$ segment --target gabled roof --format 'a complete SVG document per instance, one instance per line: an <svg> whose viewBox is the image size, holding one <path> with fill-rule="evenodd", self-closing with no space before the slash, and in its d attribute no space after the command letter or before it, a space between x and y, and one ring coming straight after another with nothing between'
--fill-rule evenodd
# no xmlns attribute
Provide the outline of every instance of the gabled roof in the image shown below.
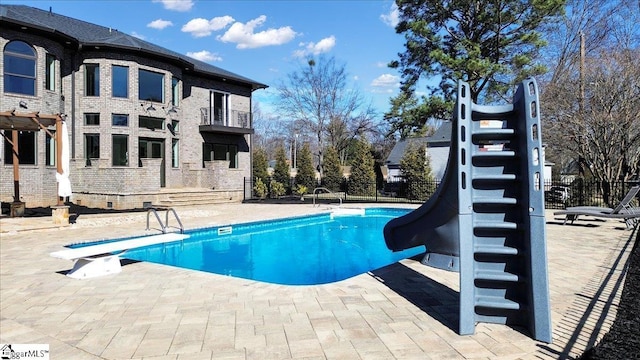
<svg viewBox="0 0 640 360"><path fill-rule="evenodd" d="M428 137L419 137L409 138L398 141L390 153L385 163L391 165L395 165L399 164L407 148L411 145L415 144L420 145L425 144L429 147L444 146L449 146L451 138L452 123L448 121L442 123L442 125L438 128L434 134Z"/></svg>
<svg viewBox="0 0 640 360"><path fill-rule="evenodd" d="M49 37L55 37L67 44L75 44L79 49L87 47L98 47L111 48L126 51L140 52L172 62L180 64L184 69L205 75L219 77L224 81L228 80L251 86L252 90L267 88L268 86L250 79L178 53L113 29L39 9L23 5L0 5L0 23L3 27L9 25L31 28L36 32L44 33Z"/></svg>

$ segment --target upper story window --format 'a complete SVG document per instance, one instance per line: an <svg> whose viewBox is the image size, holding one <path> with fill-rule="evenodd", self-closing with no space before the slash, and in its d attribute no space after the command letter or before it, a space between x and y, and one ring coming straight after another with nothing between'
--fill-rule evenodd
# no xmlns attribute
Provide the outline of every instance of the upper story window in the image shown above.
<svg viewBox="0 0 640 360"><path fill-rule="evenodd" d="M112 65L112 97L128 98L129 68L125 66Z"/></svg>
<svg viewBox="0 0 640 360"><path fill-rule="evenodd" d="M179 106L180 95L179 88L179 79L178 79L174 77L172 79L172 106Z"/></svg>
<svg viewBox="0 0 640 360"><path fill-rule="evenodd" d="M228 100L229 94L215 91L211 91L210 96L210 103L212 108L212 112L211 119L213 124L219 125L228 126Z"/></svg>
<svg viewBox="0 0 640 360"><path fill-rule="evenodd" d="M4 47L4 91L8 93L15 93L35 96L36 90L36 54L34 49L27 43L20 41L11 41Z"/></svg>
<svg viewBox="0 0 640 360"><path fill-rule="evenodd" d="M100 71L99 64L85 64L85 96L100 96Z"/></svg>
<svg viewBox="0 0 640 360"><path fill-rule="evenodd" d="M158 129L160 130L164 129L164 118L158 118L143 116L139 116L139 128L145 128L150 130L154 130Z"/></svg>
<svg viewBox="0 0 640 360"><path fill-rule="evenodd" d="M88 126L95 125L100 125L100 114L98 113L84 113L84 125L90 125Z"/></svg>
<svg viewBox="0 0 640 360"><path fill-rule="evenodd" d="M55 57L50 54L46 54L45 75L46 77L45 82L45 86L46 90L55 91L56 78L55 65Z"/></svg>
<svg viewBox="0 0 640 360"><path fill-rule="evenodd" d="M127 114L112 114L112 126L127 126L129 125L128 120L129 118Z"/></svg>
<svg viewBox="0 0 640 360"><path fill-rule="evenodd" d="M153 72L146 70L140 69L138 83L139 81L139 100L153 101L154 102L164 103L164 75L160 73Z"/></svg>

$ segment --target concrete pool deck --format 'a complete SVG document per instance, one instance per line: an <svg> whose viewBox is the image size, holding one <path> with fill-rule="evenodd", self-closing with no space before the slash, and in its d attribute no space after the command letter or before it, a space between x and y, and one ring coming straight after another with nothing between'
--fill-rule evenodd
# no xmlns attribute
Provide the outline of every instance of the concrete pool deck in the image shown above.
<svg viewBox="0 0 640 360"><path fill-rule="evenodd" d="M636 233L624 230L624 224L616 221L581 221L566 226L547 211L547 241L553 332L553 345L531 340L524 330L496 324L478 324L474 336L457 335L458 274L430 268L410 259L336 283L313 286L288 286L271 284L141 262L125 264L120 274L77 281L63 275L73 262L51 258L48 254L74 242L157 233L158 229L146 233L146 213L80 215L75 224L63 228L53 227L51 218L0 218L0 343L49 344L51 359L401 359L551 359L575 357L599 340L614 320L624 281L625 266ZM316 213L327 210L309 205L226 204L203 207L181 207L176 210L187 229ZM371 207L403 206L384 204L366 204Z"/></svg>

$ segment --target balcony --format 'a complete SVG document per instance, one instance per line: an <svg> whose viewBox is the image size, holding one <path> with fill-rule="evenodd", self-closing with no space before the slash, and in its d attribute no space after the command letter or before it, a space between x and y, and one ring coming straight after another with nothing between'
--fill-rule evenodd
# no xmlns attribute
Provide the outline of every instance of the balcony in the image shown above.
<svg viewBox="0 0 640 360"><path fill-rule="evenodd" d="M253 134L255 130L251 128L250 117L250 112L234 110L230 111L229 117L225 119L223 112L214 113L212 118L209 113L209 108L203 107L205 108L200 108L201 120L199 131L201 132L224 134L234 134L238 135Z"/></svg>

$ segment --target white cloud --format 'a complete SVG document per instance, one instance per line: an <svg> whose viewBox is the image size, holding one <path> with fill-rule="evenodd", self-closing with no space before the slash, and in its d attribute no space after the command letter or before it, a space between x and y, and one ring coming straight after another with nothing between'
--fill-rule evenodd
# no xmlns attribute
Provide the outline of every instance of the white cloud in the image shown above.
<svg viewBox="0 0 640 360"><path fill-rule="evenodd" d="M376 63L376 67L381 68L387 68L387 66L388 64L384 62L380 61Z"/></svg>
<svg viewBox="0 0 640 360"><path fill-rule="evenodd" d="M227 15L228 16L216 17L208 20L201 18L196 18L191 20L186 24L182 27L181 31L191 33L192 36L197 37L203 37L211 35L212 31L217 31L225 28L229 24L235 21L232 17Z"/></svg>
<svg viewBox="0 0 640 360"><path fill-rule="evenodd" d="M173 26L173 23L170 21L161 19L157 19L147 24L147 27L156 29L161 30L169 26Z"/></svg>
<svg viewBox="0 0 640 360"><path fill-rule="evenodd" d="M354 81L358 81L359 80L359 76L358 75L354 75L353 78Z"/></svg>
<svg viewBox="0 0 640 360"><path fill-rule="evenodd" d="M371 82L371 86L375 89L371 90L376 93L391 93L400 85L398 76L390 74L382 74Z"/></svg>
<svg viewBox="0 0 640 360"><path fill-rule="evenodd" d="M260 47L284 44L292 40L297 34L291 27L287 26L276 29L272 28L259 32L254 32L256 28L260 27L266 20L266 16L262 15L257 18L249 21L245 24L236 21L222 36L218 36L217 39L224 42L237 43L236 48L241 49L256 48Z"/></svg>
<svg viewBox="0 0 640 360"><path fill-rule="evenodd" d="M170 10L182 12L190 11L193 6L194 5L193 0L153 0L154 3L162 3L165 9Z"/></svg>
<svg viewBox="0 0 640 360"><path fill-rule="evenodd" d="M222 57L215 53L212 53L208 51L204 50L197 52L187 52L187 54L186 55L192 58L202 61L207 62L222 61Z"/></svg>
<svg viewBox="0 0 640 360"><path fill-rule="evenodd" d="M293 56L300 58L304 57L308 55L317 55L328 52L336 45L336 39L334 35L323 39L316 43L311 42L307 43L301 43L298 45L305 48L294 51Z"/></svg>
<svg viewBox="0 0 640 360"><path fill-rule="evenodd" d="M391 5L390 12L387 14L382 14L380 15L380 19L386 24L391 27L395 27L399 22L399 11L397 6L395 2Z"/></svg>

